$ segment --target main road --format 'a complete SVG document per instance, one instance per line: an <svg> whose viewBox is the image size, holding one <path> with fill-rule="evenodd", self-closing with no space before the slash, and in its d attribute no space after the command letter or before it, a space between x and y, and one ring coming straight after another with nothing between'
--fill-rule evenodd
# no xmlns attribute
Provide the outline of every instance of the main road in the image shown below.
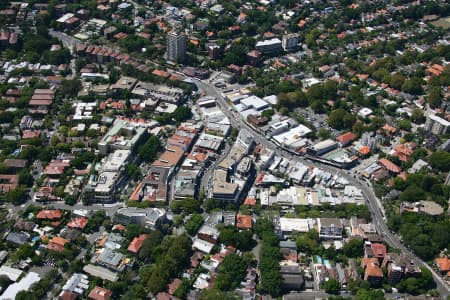
<svg viewBox="0 0 450 300"><path fill-rule="evenodd" d="M443 280L430 266L404 246L396 235L390 231L386 223L386 219L383 206L380 201L375 195L369 182L362 180L357 176L348 171L341 169L315 161L307 160L300 156L295 155L285 150L268 139L262 134L244 122L240 116L232 110L220 93L215 87L205 80L193 79L199 89L216 98L218 105L226 116L230 119L232 126L240 129L244 128L253 133L256 142L267 148L271 149L279 156L308 165L320 168L333 174L336 174L344 178L353 185L360 189L365 197L367 205L370 211L373 223L379 233L383 234L384 240L393 247L399 249L410 257L417 266L423 266L427 268L431 271L438 290L441 296L446 299L450 294L450 288Z"/></svg>

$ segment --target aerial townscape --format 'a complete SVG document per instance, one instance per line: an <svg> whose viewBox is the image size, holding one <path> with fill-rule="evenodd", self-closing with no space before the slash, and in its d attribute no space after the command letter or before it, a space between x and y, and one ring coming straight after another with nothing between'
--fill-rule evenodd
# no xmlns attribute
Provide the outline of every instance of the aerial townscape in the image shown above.
<svg viewBox="0 0 450 300"><path fill-rule="evenodd" d="M440 0L0 0L0 300L83 299L229 300L390 299L417 300L450 299L450 1Z"/></svg>

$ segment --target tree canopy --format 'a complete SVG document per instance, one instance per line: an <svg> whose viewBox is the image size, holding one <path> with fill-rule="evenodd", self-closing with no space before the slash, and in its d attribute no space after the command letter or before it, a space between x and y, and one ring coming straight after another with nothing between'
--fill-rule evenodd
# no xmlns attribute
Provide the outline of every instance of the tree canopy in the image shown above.
<svg viewBox="0 0 450 300"><path fill-rule="evenodd" d="M196 234L196 233L204 223L204 219L201 214L193 214L189 220L186 223L184 227L185 227L187 233L188 233L192 236Z"/></svg>
<svg viewBox="0 0 450 300"><path fill-rule="evenodd" d="M356 122L356 118L353 114L349 113L343 109L339 108L331 112L328 118L328 124L332 127L339 130L347 129L351 129L355 122Z"/></svg>
<svg viewBox="0 0 450 300"><path fill-rule="evenodd" d="M146 162L149 163L153 162L156 158L158 153L162 148L162 146L160 141L158 137L154 135L150 135L150 136L146 142L138 148L138 154L140 158L141 159Z"/></svg>
<svg viewBox="0 0 450 300"><path fill-rule="evenodd" d="M250 262L236 254L233 253L226 256L223 261L218 271L218 275L215 283L215 287L223 291L229 291L233 290L239 286L240 282L244 280L246 274L246 270Z"/></svg>

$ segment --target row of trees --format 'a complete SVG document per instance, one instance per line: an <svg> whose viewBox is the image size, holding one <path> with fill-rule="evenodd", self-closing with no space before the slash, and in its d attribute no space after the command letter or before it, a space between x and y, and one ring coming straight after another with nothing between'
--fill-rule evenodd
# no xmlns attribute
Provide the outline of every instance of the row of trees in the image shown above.
<svg viewBox="0 0 450 300"><path fill-rule="evenodd" d="M366 205L360 205L350 203L344 204L333 206L326 204L317 207L299 206L295 207L296 214L300 218L315 218L319 217L326 218L334 218L332 217L341 218L349 218L353 216L367 220L371 220L370 213Z"/></svg>
<svg viewBox="0 0 450 300"><path fill-rule="evenodd" d="M157 136L153 135L150 135L150 136L147 140L143 145L139 146L138 151L139 158L145 162L150 163L154 161L157 157L158 152L162 150L162 145L160 140Z"/></svg>
<svg viewBox="0 0 450 300"><path fill-rule="evenodd" d="M268 219L262 218L257 220L254 227L255 232L261 240L260 264L259 266L261 275L260 286L260 290L264 293L269 294L274 297L280 296L282 293L283 279L280 273L279 262L282 258L280 252L278 239L274 232L274 228L272 222Z"/></svg>
<svg viewBox="0 0 450 300"><path fill-rule="evenodd" d="M223 261L218 270L218 275L215 284L215 288L224 291L232 291L237 288L244 279L246 275L246 271L248 266L250 265L251 259L249 256L240 256L234 253L233 253L226 256Z"/></svg>

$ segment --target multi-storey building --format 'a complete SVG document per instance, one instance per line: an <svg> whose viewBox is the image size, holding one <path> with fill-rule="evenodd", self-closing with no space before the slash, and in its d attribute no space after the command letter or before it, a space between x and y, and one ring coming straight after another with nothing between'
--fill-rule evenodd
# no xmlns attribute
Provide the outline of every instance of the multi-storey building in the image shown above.
<svg viewBox="0 0 450 300"><path fill-rule="evenodd" d="M282 40L282 46L285 51L288 51L296 49L298 46L298 34L292 33L290 34L283 35Z"/></svg>
<svg viewBox="0 0 450 300"><path fill-rule="evenodd" d="M444 134L449 132L450 124L450 122L438 116L434 115L428 115L425 124L425 130L433 133L437 135Z"/></svg>
<svg viewBox="0 0 450 300"><path fill-rule="evenodd" d="M318 218L317 221L318 226L319 230L319 237L322 239L341 239L342 237L343 232L343 228L342 224L340 220L336 218Z"/></svg>
<svg viewBox="0 0 450 300"><path fill-rule="evenodd" d="M169 60L174 61L178 61L182 62L184 60L186 51L186 36L184 33L180 33L175 31L172 31L168 33L167 40L167 56Z"/></svg>

